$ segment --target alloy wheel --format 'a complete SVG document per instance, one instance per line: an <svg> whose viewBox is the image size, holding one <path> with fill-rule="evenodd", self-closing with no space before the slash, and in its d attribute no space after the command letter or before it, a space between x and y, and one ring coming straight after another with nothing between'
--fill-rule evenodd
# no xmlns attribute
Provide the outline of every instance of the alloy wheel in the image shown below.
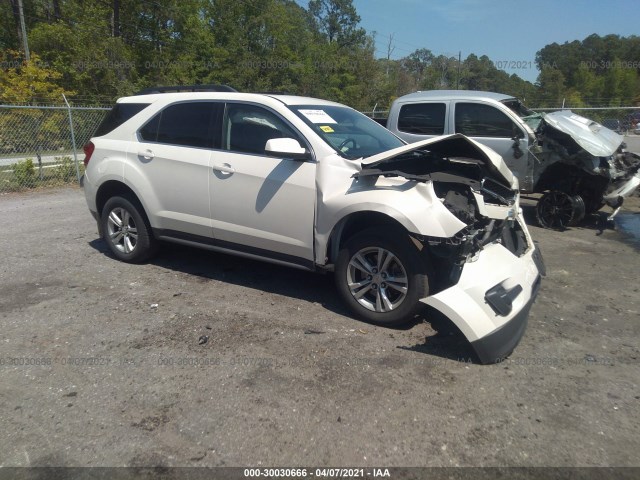
<svg viewBox="0 0 640 480"><path fill-rule="evenodd" d="M406 271L400 260L391 251L378 247L369 247L360 250L350 259L347 270L347 286L355 300L370 311L379 312L387 312L398 308L406 298L409 284Z"/></svg>
<svg viewBox="0 0 640 480"><path fill-rule="evenodd" d="M117 207L112 209L109 213L107 224L107 233L110 240L118 251L126 254L130 254L135 250L138 240L138 232L136 224L131 214L125 208Z"/></svg>

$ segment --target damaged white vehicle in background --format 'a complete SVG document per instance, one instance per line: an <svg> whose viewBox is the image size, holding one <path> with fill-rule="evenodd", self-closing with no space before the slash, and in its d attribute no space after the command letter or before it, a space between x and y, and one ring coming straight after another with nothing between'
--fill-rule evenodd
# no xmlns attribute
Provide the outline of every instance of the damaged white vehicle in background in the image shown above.
<svg viewBox="0 0 640 480"><path fill-rule="evenodd" d="M511 352L521 338L544 271L543 261L526 228L519 203L518 182L498 153L459 134L408 145L369 118L343 105L310 98L225 91L177 93L179 87L120 99L85 149L85 172L83 183L88 206L114 256L126 262L142 262L155 253L158 241L170 241L322 272L334 272L337 289L355 315L379 325L392 326L411 321L424 303L442 312L464 333L483 363L497 362Z"/></svg>
<svg viewBox="0 0 640 480"><path fill-rule="evenodd" d="M520 191L524 193L543 193L537 204L537 219L542 226L562 229L578 223L586 215L597 211L606 204L614 209L611 219L622 204L624 198L632 194L640 184L640 155L627 151L621 135L593 121L567 110L550 113L536 113L529 110L515 97L491 92L450 90L435 90L413 93L396 99L390 110L386 127L409 143L444 134L461 133L491 148L501 155L520 182Z"/></svg>

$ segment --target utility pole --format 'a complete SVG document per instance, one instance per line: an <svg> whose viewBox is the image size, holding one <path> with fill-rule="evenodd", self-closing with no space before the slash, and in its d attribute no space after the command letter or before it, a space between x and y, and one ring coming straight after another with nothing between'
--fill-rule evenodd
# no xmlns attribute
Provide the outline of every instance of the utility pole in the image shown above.
<svg viewBox="0 0 640 480"><path fill-rule="evenodd" d="M23 5L22 0L18 0L19 13L22 35L26 62L30 62L30 54L28 44L26 29L24 18Z"/></svg>
<svg viewBox="0 0 640 480"><path fill-rule="evenodd" d="M461 51L459 51L458 62L457 76L456 85L456 90L459 90L460 71L461 69Z"/></svg>

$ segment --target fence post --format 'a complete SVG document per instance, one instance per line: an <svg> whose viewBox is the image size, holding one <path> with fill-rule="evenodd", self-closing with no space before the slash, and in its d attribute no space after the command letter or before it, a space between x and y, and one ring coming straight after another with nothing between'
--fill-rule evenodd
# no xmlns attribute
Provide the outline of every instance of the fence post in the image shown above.
<svg viewBox="0 0 640 480"><path fill-rule="evenodd" d="M80 172L77 154L74 129L72 117L72 111L70 106L64 94L62 94L64 100L68 110L69 123L71 136L72 145L75 165L77 178L78 183L80 183Z"/></svg>

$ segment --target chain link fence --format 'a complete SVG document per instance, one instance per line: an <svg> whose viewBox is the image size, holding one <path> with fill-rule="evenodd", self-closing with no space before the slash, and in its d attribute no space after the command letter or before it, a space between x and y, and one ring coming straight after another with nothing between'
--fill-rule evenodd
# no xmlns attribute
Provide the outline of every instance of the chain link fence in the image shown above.
<svg viewBox="0 0 640 480"><path fill-rule="evenodd" d="M0 193L77 183L84 169L82 147L91 137L111 108L104 107L5 105L0 105ZM625 134L640 134L640 109L636 107L622 107L620 108L572 108L574 112L603 124L607 127ZM375 110L363 113L377 120L385 120L389 110ZM534 110L547 112L560 109L547 108Z"/></svg>
<svg viewBox="0 0 640 480"><path fill-rule="evenodd" d="M82 147L91 137L100 123L108 112L110 108L96 107L6 105L5 105L0 105L0 193L77 183L84 169Z"/></svg>

